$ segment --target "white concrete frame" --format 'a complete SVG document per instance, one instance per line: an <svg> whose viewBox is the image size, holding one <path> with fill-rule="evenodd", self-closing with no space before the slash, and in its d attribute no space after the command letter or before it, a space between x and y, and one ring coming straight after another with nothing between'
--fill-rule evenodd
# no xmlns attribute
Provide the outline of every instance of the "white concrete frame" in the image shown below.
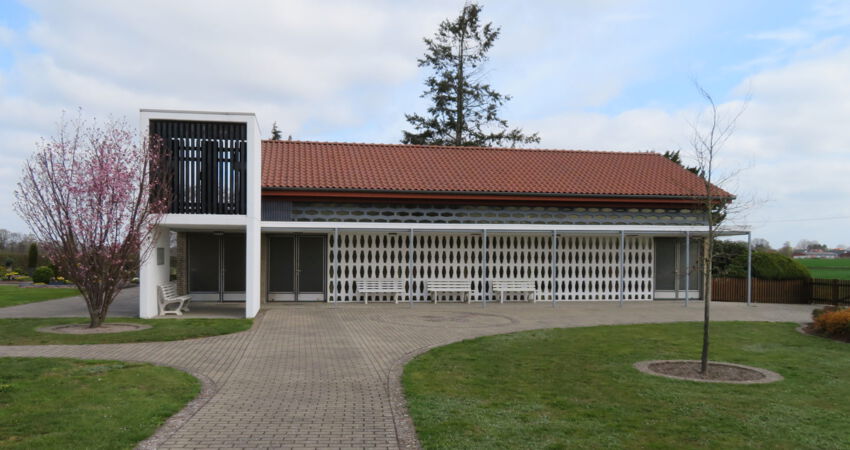
<svg viewBox="0 0 850 450"><path fill-rule="evenodd" d="M550 225L528 224L450 224L416 223L306 222L261 222L261 177L262 172L261 137L258 123L253 113L212 112L142 109L140 113L140 130L146 134L151 119L194 121L236 122L247 124L247 213L243 215L185 214L166 214L154 236L154 248L140 267L140 317L149 318L157 314L156 286L169 280L169 231L212 231L237 230L244 231L246 238L245 317L252 318L259 312L261 303L261 237L263 233L312 232L327 233L336 244L340 229L352 232L374 232L378 231L404 233L475 233L516 233L579 236L583 235L604 236L619 236L621 262L623 258L623 244L627 236L632 237L645 236L696 237L708 234L704 226L621 225ZM736 230L718 233L718 235L750 235L748 230ZM482 275L485 282L488 278L486 259L489 254L484 251L485 268ZM157 248L164 256L163 264L157 264ZM621 278L619 299L622 304L624 282ZM557 256L553 250L553 269L557 263ZM554 299L557 295L557 291L549 295ZM748 284L748 303L751 291ZM621 264L619 272L624 272Z"/></svg>
<svg viewBox="0 0 850 450"><path fill-rule="evenodd" d="M327 233L330 253L339 247L344 251L360 251L374 262L381 253L393 253L395 261L385 267L366 267L362 261L350 263L329 257L328 302L355 299L350 286L337 290L336 286L350 282L355 278L385 270L396 278L404 271L401 243L401 237L429 235L445 239L450 243L456 243L461 236L476 233L491 237L482 241L492 246L492 235L512 235L533 243L531 247L540 247L544 240L551 242L551 236L557 236L560 243L552 250L551 282L538 274L545 267L540 264L526 265L538 271L535 281L542 288L540 293L551 301L588 300L629 301L655 299L654 263L635 263L635 256L654 252L652 245L641 244L641 238L658 237L685 238L688 243L692 237L705 236L708 231L705 226L626 225L547 225L525 224L450 224L416 223L314 222L281 222L263 221L262 233ZM496 255L496 249L476 245L461 252L473 260L471 264L449 264L451 273L467 270L479 289L474 295L479 300L490 301L491 292L482 286L488 286L495 261L488 261ZM594 257L609 274L603 277L595 276L587 280L566 278L565 270L571 265L560 261L568 254ZM389 240L390 246L377 248L373 245L350 247L342 244L341 238L359 235L369 236L372 240L383 233L393 233L397 238ZM573 243L567 248L558 248L571 240L582 241L584 237L597 237L603 240L602 247L590 250L577 249ZM407 273L434 270L435 264L430 262L425 269L420 264L422 252L413 245L407 252L417 253L415 267L412 258L408 257ZM407 295L408 301L422 301L421 277L407 276L408 285L415 287ZM750 235L747 229L717 231L718 236ZM540 248L526 248L520 252L538 257L546 253ZM596 288L588 290L580 286L586 281L607 285L602 289ZM424 251L432 257L443 258L447 255L432 247ZM352 275L337 277L337 264L341 263ZM685 301L699 292L688 289L685 295ZM440 274L431 278L444 278L451 275ZM653 272L648 275L644 273L646 266ZM748 288L748 304L751 295Z"/></svg>
<svg viewBox="0 0 850 450"><path fill-rule="evenodd" d="M150 120L158 119L165 120L227 122L243 123L247 124L247 165L246 194L247 206L245 215L187 214L168 214L163 217L155 237L155 247L146 260L141 263L140 272L140 294L139 313L141 318L151 318L157 315L157 295L156 286L167 282L169 277L169 252L168 232L172 230L196 231L239 230L245 232L246 240L246 288L245 317L250 318L256 316L260 308L260 265L261 259L260 240L261 188L261 137L258 123L253 113L214 112L143 109L140 112L140 131L146 135L148 133ZM164 248L165 260L163 265L157 265L157 248Z"/></svg>

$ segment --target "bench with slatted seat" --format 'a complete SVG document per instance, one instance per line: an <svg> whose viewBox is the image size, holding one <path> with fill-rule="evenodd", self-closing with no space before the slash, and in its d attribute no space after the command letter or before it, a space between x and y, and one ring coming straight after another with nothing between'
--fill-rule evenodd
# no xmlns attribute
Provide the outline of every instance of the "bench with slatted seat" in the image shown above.
<svg viewBox="0 0 850 450"><path fill-rule="evenodd" d="M507 293L518 293L527 295L528 301L536 301L536 296L537 292L534 281L518 279L500 279L496 280L492 280L491 285L494 293L500 293L500 303L504 302Z"/></svg>
<svg viewBox="0 0 850 450"><path fill-rule="evenodd" d="M357 293L363 296L364 304L368 303L368 295L373 294L387 294L392 295L395 302L397 305L399 295L404 294L405 290L404 285L404 281L395 279L361 279L356 280L357 288Z"/></svg>
<svg viewBox="0 0 850 450"><path fill-rule="evenodd" d="M168 282L157 287L158 291L158 296L159 314L164 316L165 315L172 314L180 316L184 312L188 312L189 310L188 306L191 299L191 295L178 295L177 290L176 282ZM166 308L171 305L177 305L176 309L168 309Z"/></svg>
<svg viewBox="0 0 850 450"><path fill-rule="evenodd" d="M437 301L437 296L440 294L453 293L459 293L464 295L466 301L469 302L472 293L471 280L467 279L460 279L456 280L428 280L426 284L426 288L431 299L432 297L435 304Z"/></svg>

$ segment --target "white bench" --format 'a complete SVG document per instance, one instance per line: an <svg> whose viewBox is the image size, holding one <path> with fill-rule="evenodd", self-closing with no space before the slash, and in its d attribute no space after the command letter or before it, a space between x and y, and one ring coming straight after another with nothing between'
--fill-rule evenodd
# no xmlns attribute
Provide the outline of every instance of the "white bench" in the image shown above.
<svg viewBox="0 0 850 450"><path fill-rule="evenodd" d="M363 296L364 304L368 304L368 294L391 294L393 297L396 304L398 303L398 296L405 293L404 282L405 281L393 279L361 279L356 280L357 288L357 293Z"/></svg>
<svg viewBox="0 0 850 450"><path fill-rule="evenodd" d="M175 281L157 286L158 294L159 314L162 315L172 314L180 316L184 312L188 312L189 310L188 305L191 299L191 295L185 295L181 296L177 294L177 289ZM167 309L167 306L177 304L176 309Z"/></svg>
<svg viewBox="0 0 850 450"><path fill-rule="evenodd" d="M444 293L463 293L466 300L468 303L472 294L471 284L471 280L465 279L461 279L457 280L427 280L427 289L429 297L433 298L435 304L437 301L437 294Z"/></svg>
<svg viewBox="0 0 850 450"><path fill-rule="evenodd" d="M500 303L503 303L508 292L520 293L527 294L529 301L536 301L536 296L537 292L534 281L517 279L501 279L497 280L492 280L491 285L494 293L500 293Z"/></svg>

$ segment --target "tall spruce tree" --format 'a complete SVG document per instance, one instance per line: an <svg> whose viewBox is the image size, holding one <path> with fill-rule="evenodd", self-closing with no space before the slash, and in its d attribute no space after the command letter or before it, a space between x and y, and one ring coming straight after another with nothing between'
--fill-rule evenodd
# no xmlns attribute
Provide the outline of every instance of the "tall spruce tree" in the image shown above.
<svg viewBox="0 0 850 450"><path fill-rule="evenodd" d="M28 254L28 269L33 270L38 266L38 248L37 243L33 242L29 245Z"/></svg>
<svg viewBox="0 0 850 450"><path fill-rule="evenodd" d="M282 138L282 134L279 128L278 127L276 122L274 122L273 125L271 132L271 140L281 140Z"/></svg>
<svg viewBox="0 0 850 450"><path fill-rule="evenodd" d="M416 114L405 114L406 119L415 131L403 131L402 143L412 144L470 146L515 146L541 141L536 133L527 135L519 128L510 128L506 120L499 117L499 108L512 97L495 92L490 85L483 82L483 66L488 60L487 54L498 37L501 30L490 23L482 24L480 18L481 6L475 3L467 3L458 18L442 21L434 38L424 38L427 49L423 58L418 60L419 67L428 67L434 72L425 80L426 88L421 97L431 99L431 105L427 110L427 117Z"/></svg>

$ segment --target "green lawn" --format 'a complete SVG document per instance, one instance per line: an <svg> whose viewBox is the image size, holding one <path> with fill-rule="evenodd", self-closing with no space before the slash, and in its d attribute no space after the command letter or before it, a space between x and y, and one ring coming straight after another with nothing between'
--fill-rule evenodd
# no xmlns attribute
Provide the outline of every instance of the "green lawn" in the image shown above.
<svg viewBox="0 0 850 450"><path fill-rule="evenodd" d="M762 367L780 373L786 380L766 385L726 385L674 380L644 374L631 367L637 361L653 359L699 359L701 323L658 324L543 330L480 338L437 348L417 357L404 368L403 383L417 434L424 448L754 448L815 449L850 448L846 419L850 416L850 344L798 334L794 324L727 322L713 324L713 359Z"/></svg>
<svg viewBox="0 0 850 450"><path fill-rule="evenodd" d="M842 258L840 259L799 259L797 260L808 268L811 273L813 278L832 279L850 280L850 258Z"/></svg>
<svg viewBox="0 0 850 450"><path fill-rule="evenodd" d="M0 358L0 447L14 449L69 449L73 448L102 449L129 449L152 434L166 419L181 409L200 392L200 383L192 376L174 369L138 363L41 358Z"/></svg>
<svg viewBox="0 0 850 450"><path fill-rule="evenodd" d="M253 319L149 319L119 318L107 319L107 322L124 322L149 324L153 328L137 331L111 334L89 335L75 335L46 333L35 331L41 327L70 323L89 323L87 318L41 318L37 319L0 319L0 345L80 344L123 343L157 341L169 341L227 334L247 330L253 323Z"/></svg>
<svg viewBox="0 0 850 450"><path fill-rule="evenodd" d="M79 291L75 288L21 288L15 285L0 285L0 308L9 306L55 299L79 295Z"/></svg>

